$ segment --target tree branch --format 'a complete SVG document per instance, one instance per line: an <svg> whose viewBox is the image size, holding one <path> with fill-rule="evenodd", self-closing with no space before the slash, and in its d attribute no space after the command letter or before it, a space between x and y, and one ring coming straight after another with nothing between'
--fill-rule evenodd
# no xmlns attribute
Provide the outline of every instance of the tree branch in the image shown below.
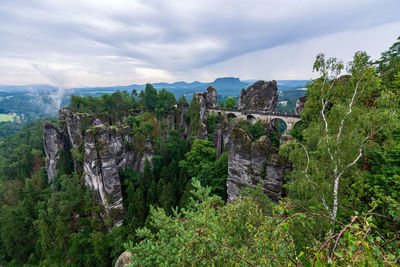
<svg viewBox="0 0 400 267"><path fill-rule="evenodd" d="M310 179L308 174L308 170L310 159L308 151L304 145L300 142L299 143L303 148L306 153L307 159L307 164L305 169L303 172L311 186L316 193L321 192L322 194L321 200L324 207L329 215L332 217L332 212L326 202L324 194L322 190L318 191L314 186L313 184L314 184L318 186L318 184L317 184Z"/></svg>
<svg viewBox="0 0 400 267"><path fill-rule="evenodd" d="M381 126L378 130L366 137L361 144L359 148L359 152L356 158L350 163L335 177L334 186L334 197L333 214L333 218L336 218L337 211L338 205L338 199L337 195L338 193L338 189L339 181L344 172L349 168L356 164L361 157L362 157L363 151L363 147L366 141L369 140L372 135L374 135L380 131L385 127L383 126Z"/></svg>
<svg viewBox="0 0 400 267"><path fill-rule="evenodd" d="M339 141L344 125L345 120L350 113L351 115L352 109L352 105L353 107L354 102L358 89L359 85L365 74L365 70L358 81L357 81L355 89L353 93L353 95L351 101L350 101L347 113L346 113L341 122L337 136L337 141Z"/></svg>

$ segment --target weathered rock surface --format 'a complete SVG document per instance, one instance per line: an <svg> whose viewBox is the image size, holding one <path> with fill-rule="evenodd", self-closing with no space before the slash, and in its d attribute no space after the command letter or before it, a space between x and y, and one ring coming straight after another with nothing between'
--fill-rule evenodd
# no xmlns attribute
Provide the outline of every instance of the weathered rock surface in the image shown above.
<svg viewBox="0 0 400 267"><path fill-rule="evenodd" d="M200 124L197 134L197 138L200 139L204 140L208 140L208 134L207 127L204 123L200 123Z"/></svg>
<svg viewBox="0 0 400 267"><path fill-rule="evenodd" d="M222 117L219 123L216 124L213 137L213 141L216 148L216 153L217 159L227 147L229 140L229 129L228 122L227 118L223 117Z"/></svg>
<svg viewBox="0 0 400 267"><path fill-rule="evenodd" d="M246 89L242 89L242 91L238 103L238 109L246 111L251 111L255 110L259 111L274 112L277 104L278 94L277 84L275 80L268 82L262 81L258 81L253 84Z"/></svg>
<svg viewBox="0 0 400 267"><path fill-rule="evenodd" d="M212 86L210 86L207 88L206 97L207 108L216 108L217 106L217 93L216 89Z"/></svg>
<svg viewBox="0 0 400 267"><path fill-rule="evenodd" d="M122 267L128 264L132 264L131 258L133 257L132 253L130 252L123 252L118 258L114 266L117 267Z"/></svg>
<svg viewBox="0 0 400 267"><path fill-rule="evenodd" d="M118 226L122 224L122 212L123 208L122 203L122 196L121 187L118 170L119 165L123 168L126 164L126 157L124 157L125 152L124 148L124 141L121 135L116 133L112 133L112 129L104 125L100 125L86 132L84 140L85 148L83 168L83 177L87 186L92 190L95 200L103 205L107 214L113 219L115 225Z"/></svg>
<svg viewBox="0 0 400 267"><path fill-rule="evenodd" d="M246 186L255 187L261 183L264 191L269 197L273 201L277 202L282 193L282 186L284 170L288 167L288 163L278 156L278 149L272 146L267 136L261 136L257 141L252 141L251 136L238 125L233 123L230 133L228 148L228 174L227 185L228 201L233 201L240 195L240 191Z"/></svg>
<svg viewBox="0 0 400 267"><path fill-rule="evenodd" d="M44 148L47 159L46 166L49 182L53 180L56 175L57 169L57 163L58 163L61 151L64 150L65 153L69 153L69 148L68 139L65 138L64 134L57 129L54 125L49 122L45 121L43 124L44 133Z"/></svg>
<svg viewBox="0 0 400 267"><path fill-rule="evenodd" d="M189 133L189 126L187 122L186 123L186 118L189 107L189 106L187 103L183 104L182 103L178 103L177 107L178 109L177 117L175 121L176 121L177 127L181 132L182 130L183 136L185 136L186 137Z"/></svg>
<svg viewBox="0 0 400 267"><path fill-rule="evenodd" d="M92 190L95 200L103 206L105 210L105 215L109 217L114 221L114 225L118 226L122 224L122 194L119 175L119 171L128 167L143 172L146 159L150 161L154 155L153 146L148 138L143 143L135 145L133 138L129 133L131 127L124 127L110 126L100 123L97 118L97 125L93 125L94 116L90 114L72 112L63 108L60 112L60 131L55 126L48 122L44 122L44 148L46 152L47 160L47 169L49 180L51 180L55 177L57 164L59 157L60 151L64 149L72 158L76 172L81 173L86 185ZM169 128L174 129L175 119L173 119ZM182 124L186 124L183 120Z"/></svg>
<svg viewBox="0 0 400 267"><path fill-rule="evenodd" d="M305 104L307 101L307 97L305 96L303 96L299 98L296 103L295 112L296 115L300 115L300 113L303 109L304 111Z"/></svg>
<svg viewBox="0 0 400 267"><path fill-rule="evenodd" d="M207 118L206 109L211 108L216 108L217 106L217 93L215 88L211 86L207 87L207 92L198 92L194 94L194 96L197 100L199 104L200 112L200 121L204 123L205 123Z"/></svg>

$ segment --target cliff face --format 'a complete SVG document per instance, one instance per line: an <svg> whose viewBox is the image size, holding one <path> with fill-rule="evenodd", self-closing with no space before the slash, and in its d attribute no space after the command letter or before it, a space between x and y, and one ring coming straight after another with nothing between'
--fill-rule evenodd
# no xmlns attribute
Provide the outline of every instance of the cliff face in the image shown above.
<svg viewBox="0 0 400 267"><path fill-rule="evenodd" d="M199 104L200 112L200 121L204 124L207 118L206 109L211 108L216 108L217 106L217 92L215 88L211 86L207 87L207 92L199 92L195 93L194 97L196 98Z"/></svg>
<svg viewBox="0 0 400 267"><path fill-rule="evenodd" d="M43 126L44 130L44 148L47 159L46 166L49 181L52 181L56 175L57 170L57 166L60 156L60 154L63 150L68 153L69 149L69 144L63 133L58 130L54 125L49 122L44 122Z"/></svg>
<svg viewBox="0 0 400 267"><path fill-rule="evenodd" d="M251 137L238 124L234 122L230 130L228 146L228 175L227 184L228 202L236 199L240 194L241 189L247 186L255 188L260 183L264 191L269 197L273 201L277 202L282 193L283 176L285 169L289 167L288 163L278 156L278 149L272 146L267 136L261 136L258 140L252 141Z"/></svg>
<svg viewBox="0 0 400 267"><path fill-rule="evenodd" d="M52 181L57 174L57 164L63 151L73 160L75 172L81 175L87 186L92 190L94 199L104 207L104 216L111 218L116 226L122 224L123 203L119 171L128 167L143 172L146 159L150 162L155 153L149 135L132 135L130 126L121 125L120 121L111 126L107 125L91 114L72 112L66 108L60 111L59 129L50 123L44 123L44 147L47 158L47 169L49 180ZM222 115L214 127L213 138L217 153L217 157L224 151L228 150L228 200L232 201L239 196L240 190L246 186L256 187L260 183L265 192L273 201L277 201L282 193L283 172L290 165L278 156L278 149L272 146L267 136L263 136L255 141L241 126L238 119L230 120ZM267 82L259 81L242 92L239 105L245 110L257 109L271 111L275 109L277 98L276 82ZM189 135L188 115L188 105L180 103L174 113L164 117L160 120L154 119L154 126L161 140L168 137L168 132L176 128L184 139ZM200 110L200 127L196 137L207 140L209 136L207 124L208 109L217 107L217 93L214 87L209 87L206 92L195 94ZM271 123L264 122L265 132L272 130ZM105 116L103 120L110 123Z"/></svg>
<svg viewBox="0 0 400 267"><path fill-rule="evenodd" d="M253 84L246 89L242 90L238 103L238 108L241 110L250 111L254 110L270 112L274 112L276 108L277 103L278 93L277 84L275 80L268 82L262 81L258 81Z"/></svg>
<svg viewBox="0 0 400 267"><path fill-rule="evenodd" d="M184 104L178 103L177 107L178 109L177 115L175 120L177 125L176 126L178 129L182 131L183 135L186 138L188 136L189 132L189 126L187 122L186 123L186 118L189 107L188 103Z"/></svg>
<svg viewBox="0 0 400 267"><path fill-rule="evenodd" d="M256 187L259 183L271 200L277 202L282 194L283 175L285 170L290 164L278 156L278 149L271 144L267 136L263 136L256 140L252 140L252 137L243 129L239 120L235 118L232 122L223 116L215 126L213 137L213 141L216 148L217 158L224 151L228 150L228 171L227 188L228 200L231 201L235 199L240 195L240 192L245 186ZM258 81L246 89L248 90L243 89L239 99L238 108L243 111L264 111L271 112L275 111L278 95L277 85L276 81L264 82L266 81ZM214 88L209 87L206 92L195 93L195 96L199 104L200 112L200 128L197 134L197 138L207 139L208 134L206 124L208 114L207 109L212 108L216 108L217 104L216 92ZM263 122L265 132L267 133L274 130L273 122ZM286 140L289 136L283 136L282 141Z"/></svg>
<svg viewBox="0 0 400 267"><path fill-rule="evenodd" d="M92 190L95 200L103 205L107 214L113 219L114 224L118 226L122 224L122 196L121 187L118 170L125 167L128 161L132 158L124 147L124 137L120 132L104 125L100 125L86 131L84 139L84 150L83 177L87 186Z"/></svg>
<svg viewBox="0 0 400 267"><path fill-rule="evenodd" d="M307 97L305 96L303 96L299 98L296 103L295 112L296 115L300 115L300 112L304 109L305 105L306 101L307 103Z"/></svg>
<svg viewBox="0 0 400 267"><path fill-rule="evenodd" d="M131 135L128 134L131 127L107 126L98 121L93 125L94 116L90 114L75 113L63 108L60 112L60 130L50 123L44 122L44 147L48 160L47 168L48 176L50 181L55 177L57 163L59 159L62 148L71 156L74 163L74 168L77 173L81 173L86 185L92 190L95 200L103 206L105 210L105 215L114 221L114 225L118 226L122 224L122 194L120 180L118 171L130 167L143 172L145 159L151 160L154 154L153 148L149 139L140 145L140 149L135 150L134 141Z"/></svg>

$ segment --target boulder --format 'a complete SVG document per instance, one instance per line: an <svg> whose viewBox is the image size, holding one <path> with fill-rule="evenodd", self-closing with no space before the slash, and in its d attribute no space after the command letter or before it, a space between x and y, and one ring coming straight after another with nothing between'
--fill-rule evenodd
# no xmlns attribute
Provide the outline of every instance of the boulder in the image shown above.
<svg viewBox="0 0 400 267"><path fill-rule="evenodd" d="M132 263L131 259L133 256L131 252L123 252L118 258L114 266L117 267L122 267L129 264L133 264Z"/></svg>

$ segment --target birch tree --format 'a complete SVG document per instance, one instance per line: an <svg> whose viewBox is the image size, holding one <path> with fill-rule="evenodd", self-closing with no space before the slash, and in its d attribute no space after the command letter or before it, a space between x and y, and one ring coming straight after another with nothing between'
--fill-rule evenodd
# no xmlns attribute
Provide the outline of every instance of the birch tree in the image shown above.
<svg viewBox="0 0 400 267"><path fill-rule="evenodd" d="M302 132L302 142L295 140L284 145L281 150L283 154L287 154L293 163L294 171L289 174L287 187L289 197L300 199L307 208L325 212L330 217L332 222L336 220L340 212L347 213L356 208L358 199L362 191L362 162L366 160L364 156L366 151L374 144L374 138L378 133L388 130L395 120L396 115L395 110L391 104L392 96L391 92L382 88L380 80L366 52L357 52L352 61L348 63L346 69L343 63L335 58L325 58L325 54L319 54L314 64L314 71L319 73L320 77L312 82L307 89L308 102L300 118L308 125Z"/></svg>

